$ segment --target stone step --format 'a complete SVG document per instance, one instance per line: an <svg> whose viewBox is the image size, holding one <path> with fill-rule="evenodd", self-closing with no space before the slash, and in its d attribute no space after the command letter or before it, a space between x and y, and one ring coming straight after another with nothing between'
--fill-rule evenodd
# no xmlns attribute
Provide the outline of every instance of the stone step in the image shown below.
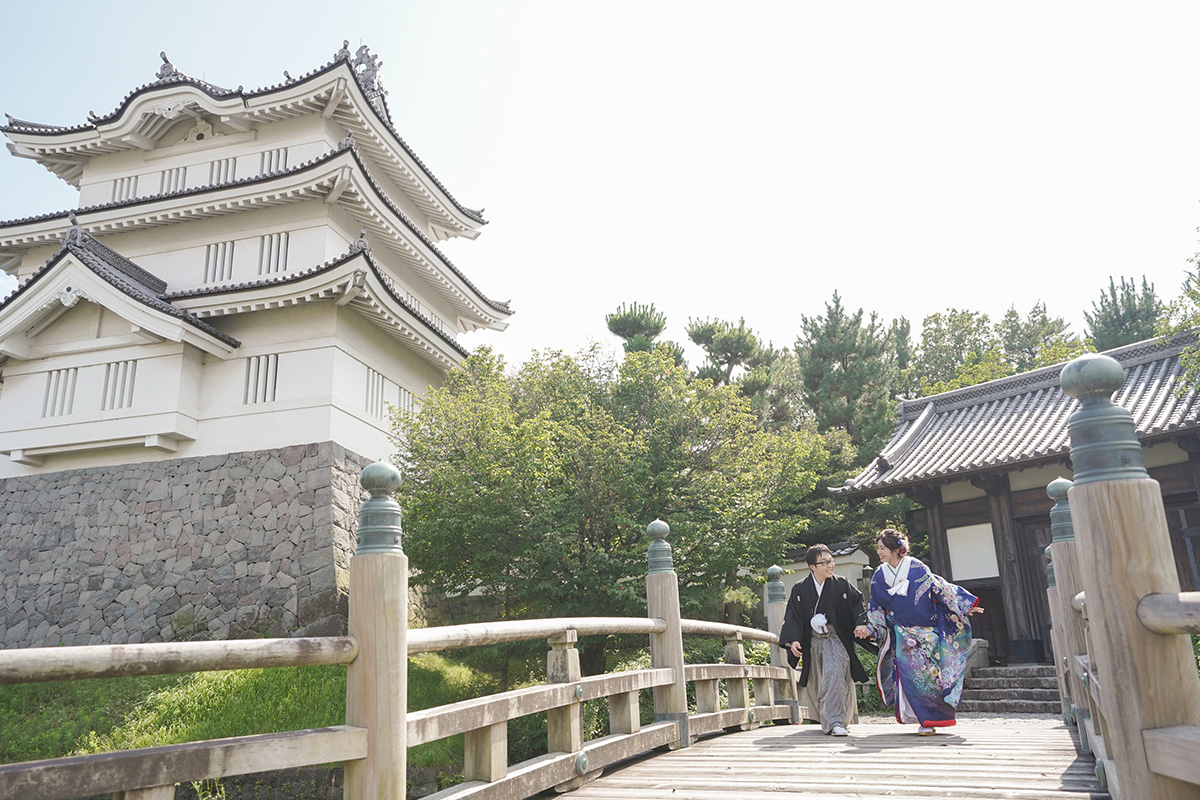
<svg viewBox="0 0 1200 800"><path fill-rule="evenodd" d="M1058 686L1056 677L1031 677L1027 678L1003 677L977 677L978 671L972 673L972 677L965 679L964 686L971 689L1000 689L1009 688L1019 691L1030 689L1053 689L1057 691Z"/></svg>
<svg viewBox="0 0 1200 800"><path fill-rule="evenodd" d="M1040 677L1052 677L1056 675L1055 668L1051 665L1025 664L1000 667L983 667L972 670L972 676L983 677L1006 677L1017 678Z"/></svg>
<svg viewBox="0 0 1200 800"><path fill-rule="evenodd" d="M1008 700L1050 702L1059 702L1060 696L1057 688L1051 689L1027 689L1019 691L1013 691L1009 689L990 689L968 688L963 690L962 695L963 700L978 701L1004 701Z"/></svg>
<svg viewBox="0 0 1200 800"><path fill-rule="evenodd" d="M960 700L958 711L963 713L982 712L1012 714L1034 713L1043 714L1062 714L1061 703L1057 700L1052 702L1028 700Z"/></svg>

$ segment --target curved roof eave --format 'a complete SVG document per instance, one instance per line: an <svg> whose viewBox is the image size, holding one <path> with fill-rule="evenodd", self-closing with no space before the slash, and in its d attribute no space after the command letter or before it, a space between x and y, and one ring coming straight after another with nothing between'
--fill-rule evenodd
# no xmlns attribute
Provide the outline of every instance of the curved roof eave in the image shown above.
<svg viewBox="0 0 1200 800"><path fill-rule="evenodd" d="M201 288L166 294L164 298L179 302L198 317L209 318L244 312L248 308L260 308L264 305L286 306L298 302L335 299L340 303L352 303L364 309L372 304L364 299L364 294L385 298L390 309L373 309L366 312L390 318L382 321L384 327L391 328L395 338L406 341L422 356L441 367L452 366L470 355L469 351L442 330L427 316L401 296L368 250L355 249L330 261L300 272L280 274L260 281ZM270 300L245 297L265 289L275 290ZM357 274L372 275L373 290L355 280ZM292 291L286 295L278 293L280 287L289 287ZM353 265L357 259L362 265Z"/></svg>
<svg viewBox="0 0 1200 800"><path fill-rule="evenodd" d="M61 220L74 213L79 218L107 211L123 211L163 201L183 198L190 199L232 188L251 187L305 174L327 165L336 168L335 161L345 153L349 153L361 176L371 188L371 193L396 219L399 224L417 238L430 255L429 263L440 265L454 275L480 306L491 308L499 322L513 313L507 304L493 301L481 292L436 246L434 242L400 209L393 203L372 176L353 146L340 146L325 155L288 169L262 175L174 192L95 205L71 211L63 211L10 221L0 221L0 234L6 230ZM60 236L59 227L44 225L45 230L27 246L32 247ZM241 203L229 200L230 206L243 207ZM0 235L0 248L4 237Z"/></svg>
<svg viewBox="0 0 1200 800"><path fill-rule="evenodd" d="M125 136L137 122L125 118L127 113L156 93L192 89L197 100L206 100L212 104L209 113L232 116L235 111L254 112L254 106L269 107L272 96L294 91L297 87L308 87L308 94L315 96L336 91L336 81L317 87L307 86L343 68L357 89L361 103L355 103L360 116L365 121L369 115L361 112L363 106L370 110L369 114L387 133L401 160L409 162L443 197L446 208L455 212L452 216L462 216L457 221L466 231L487 224L481 212L462 205L402 138L389 120L368 100L359 75L349 58L340 54L334 60L300 77L266 87L247 91L240 86L233 91L178 73L174 79L149 82L129 92L113 111L103 116L92 115L88 123L72 126L56 126L20 120L6 114L8 124L0 125L0 129L14 144L34 147L51 136L55 141L54 150L62 151L64 137L93 142L106 137ZM124 149L132 149L138 145L126 143ZM59 174L57 169L44 163L47 168Z"/></svg>

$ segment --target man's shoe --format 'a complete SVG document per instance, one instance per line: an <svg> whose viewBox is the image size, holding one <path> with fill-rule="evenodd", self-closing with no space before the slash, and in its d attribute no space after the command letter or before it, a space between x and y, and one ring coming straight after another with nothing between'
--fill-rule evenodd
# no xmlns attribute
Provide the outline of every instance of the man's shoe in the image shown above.
<svg viewBox="0 0 1200 800"><path fill-rule="evenodd" d="M848 736L848 732L846 728L839 724L835 724L832 728L831 735L836 736Z"/></svg>

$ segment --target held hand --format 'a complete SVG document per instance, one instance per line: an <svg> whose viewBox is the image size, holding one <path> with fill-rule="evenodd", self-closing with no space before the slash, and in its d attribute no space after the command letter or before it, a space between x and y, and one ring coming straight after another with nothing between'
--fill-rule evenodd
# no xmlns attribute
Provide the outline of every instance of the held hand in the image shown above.
<svg viewBox="0 0 1200 800"><path fill-rule="evenodd" d="M984 608L980 606L976 606L969 609L968 615L972 615L984 613Z"/></svg>
<svg viewBox="0 0 1200 800"><path fill-rule="evenodd" d="M856 638L863 639L869 638L869 631L867 626L863 625L859 625L854 629L853 634Z"/></svg>
<svg viewBox="0 0 1200 800"><path fill-rule="evenodd" d="M797 641L792 641L789 646L790 651L795 658L800 658L802 654L800 643Z"/></svg>

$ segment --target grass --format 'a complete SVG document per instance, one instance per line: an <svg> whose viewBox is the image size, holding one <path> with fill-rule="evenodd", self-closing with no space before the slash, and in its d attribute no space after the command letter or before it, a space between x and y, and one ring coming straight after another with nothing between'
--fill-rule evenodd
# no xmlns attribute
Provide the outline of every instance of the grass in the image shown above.
<svg viewBox="0 0 1200 800"><path fill-rule="evenodd" d="M163 676L0 686L0 763L5 763L245 735L304 729L344 724L346 668L335 666L208 672L181 676ZM425 654L409 659L409 710L419 710L489 693L495 687L491 677L435 654ZM447 765L462 761L462 740L460 736L409 749L409 764L414 767Z"/></svg>

